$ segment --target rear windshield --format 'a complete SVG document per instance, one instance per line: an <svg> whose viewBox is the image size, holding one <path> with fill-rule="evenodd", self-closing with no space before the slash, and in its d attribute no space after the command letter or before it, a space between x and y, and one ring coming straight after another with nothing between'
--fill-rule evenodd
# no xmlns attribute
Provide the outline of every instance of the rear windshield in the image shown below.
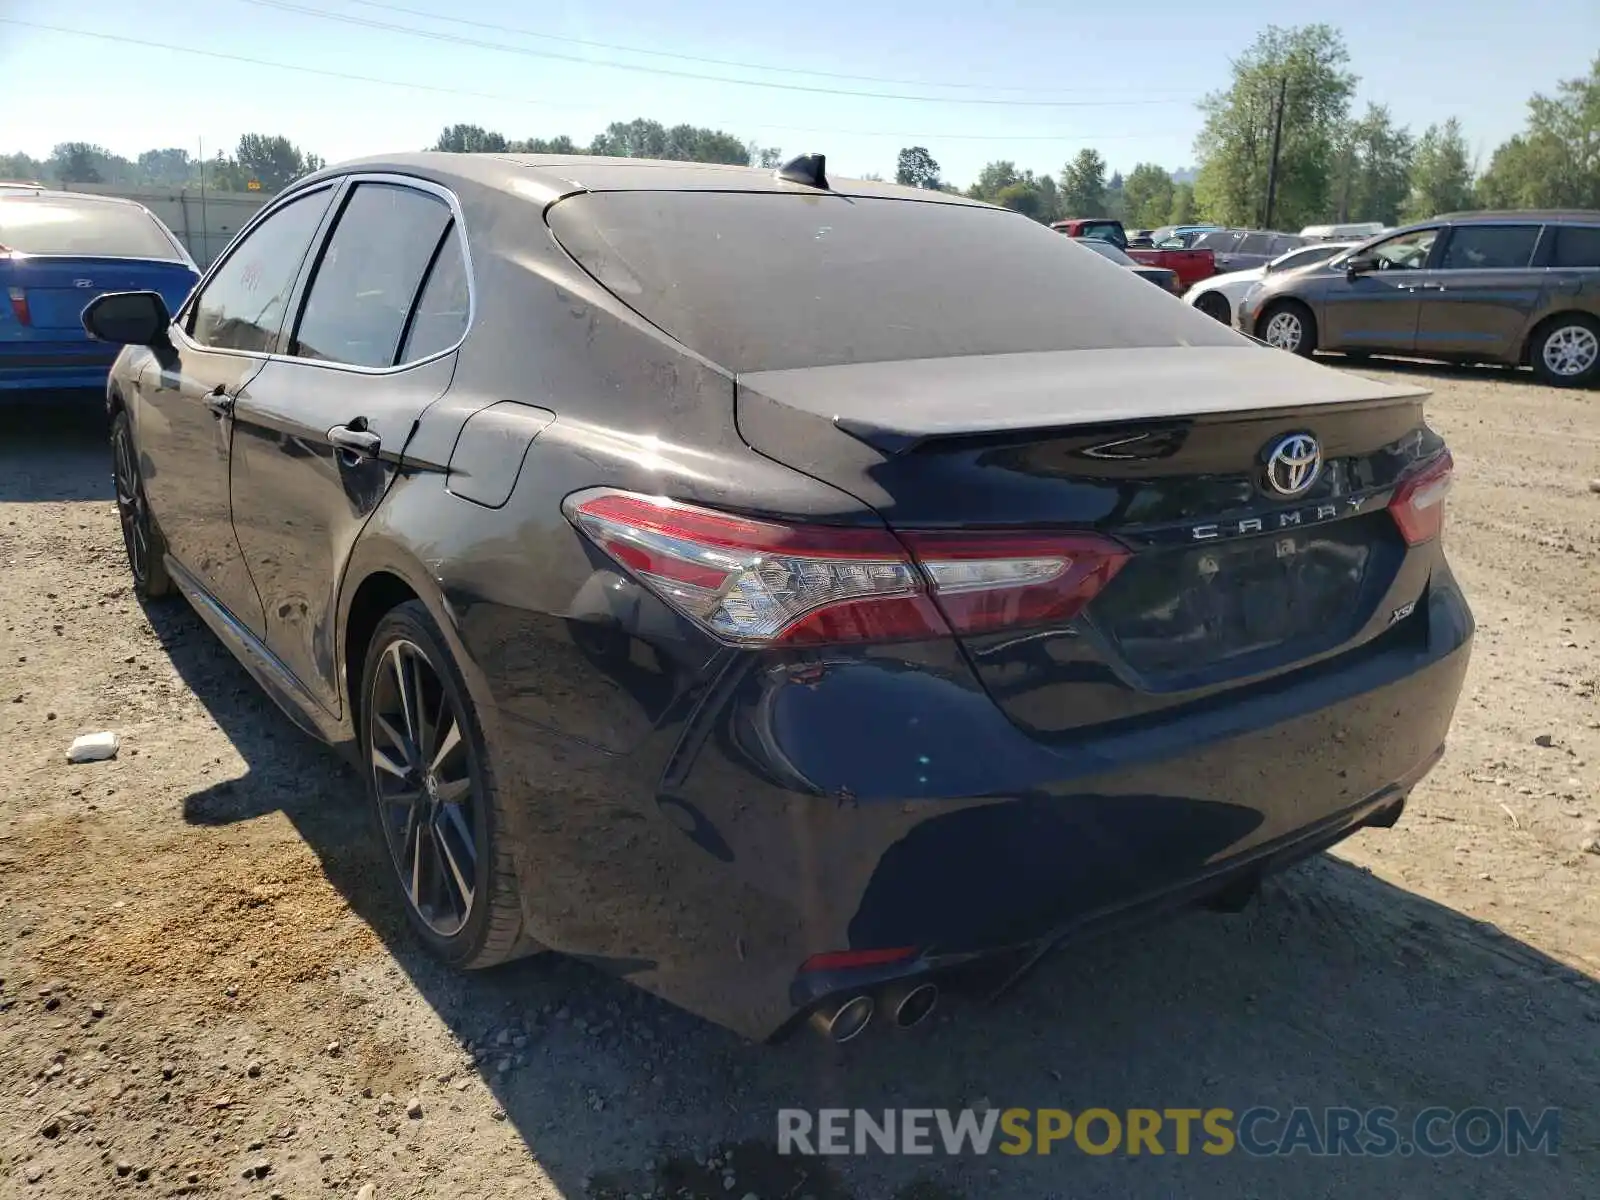
<svg viewBox="0 0 1600 1200"><path fill-rule="evenodd" d="M28 254L119 257L181 261L178 250L149 212L132 205L34 195L0 196L0 247Z"/></svg>
<svg viewBox="0 0 1600 1200"><path fill-rule="evenodd" d="M1135 274L1088 255L1045 226L1003 210L943 203L826 195L637 191L582 194L549 209L550 226L562 244L592 276L641 315L707 358L735 372L999 353L1190 344L1235 344L1236 336L1196 309L1170 303Z"/></svg>

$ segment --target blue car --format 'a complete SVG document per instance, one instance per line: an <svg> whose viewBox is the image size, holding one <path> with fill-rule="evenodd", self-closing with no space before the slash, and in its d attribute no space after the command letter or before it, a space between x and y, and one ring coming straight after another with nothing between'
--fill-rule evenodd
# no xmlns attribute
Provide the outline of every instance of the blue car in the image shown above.
<svg viewBox="0 0 1600 1200"><path fill-rule="evenodd" d="M0 397L44 389L103 388L120 346L92 339L82 326L81 313L89 301L106 292L156 290L175 311L200 277L194 262L171 231L146 208L130 200L29 187L0 189L0 288L6 301L0 309Z"/></svg>

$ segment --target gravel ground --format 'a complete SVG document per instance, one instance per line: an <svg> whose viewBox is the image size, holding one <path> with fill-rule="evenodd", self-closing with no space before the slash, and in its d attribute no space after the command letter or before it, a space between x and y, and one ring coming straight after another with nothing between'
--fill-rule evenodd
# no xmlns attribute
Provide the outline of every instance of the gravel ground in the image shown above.
<svg viewBox="0 0 1600 1200"><path fill-rule="evenodd" d="M1449 754L1392 831L1370 831L1277 880L1244 915L1198 915L1058 955L997 1006L953 998L927 1028L836 1050L807 1035L775 1048L754 1047L573 962L541 958L473 977L437 970L405 932L350 772L292 728L182 603L143 612L130 593L110 494L104 423L91 406L0 410L0 1111L0 1194L25 1196L474 1197L684 1196L738 1200L924 1200L1112 1196L1600 1196L1600 858L1592 850L1600 829L1600 493L1600 395L1546 390L1521 373L1384 365L1436 388L1432 416L1459 463L1447 537L1481 627ZM1371 1105L1561 1107L1561 1152L1554 1157L1083 1156L780 1159L771 1153L778 1107L983 1105L1068 1108ZM74 735L103 728L125 739L115 762L69 767L63 752Z"/></svg>

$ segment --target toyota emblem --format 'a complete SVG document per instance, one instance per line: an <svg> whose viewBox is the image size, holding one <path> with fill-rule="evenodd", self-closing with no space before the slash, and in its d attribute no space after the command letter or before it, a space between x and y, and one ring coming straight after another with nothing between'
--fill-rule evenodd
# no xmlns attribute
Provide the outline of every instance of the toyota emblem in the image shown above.
<svg viewBox="0 0 1600 1200"><path fill-rule="evenodd" d="M1266 451L1265 481L1272 492L1285 497L1296 497L1308 492L1320 475L1322 464L1321 449L1316 439L1308 433L1296 433L1283 436Z"/></svg>

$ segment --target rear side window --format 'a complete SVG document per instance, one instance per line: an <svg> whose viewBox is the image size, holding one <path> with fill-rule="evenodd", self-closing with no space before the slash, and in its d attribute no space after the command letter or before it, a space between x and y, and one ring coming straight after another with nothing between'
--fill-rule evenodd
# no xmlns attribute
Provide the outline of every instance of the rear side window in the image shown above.
<svg viewBox="0 0 1600 1200"><path fill-rule="evenodd" d="M188 328L195 341L212 348L274 353L294 284L312 240L331 200L332 188L324 188L289 201L249 231L198 294Z"/></svg>
<svg viewBox="0 0 1600 1200"><path fill-rule="evenodd" d="M1440 264L1440 269L1510 269L1528 267L1541 228L1536 225L1520 226L1462 226L1454 229L1446 246L1444 257Z"/></svg>
<svg viewBox="0 0 1600 1200"><path fill-rule="evenodd" d="M735 372L997 353L1164 345L1236 345L1238 336L1190 306L1170 304L1135 273L1094 261L1047 227L1008 211L952 203L818 194L630 191L580 194L558 202L547 212L551 230L582 267L621 301L699 353Z"/></svg>
<svg viewBox="0 0 1600 1200"><path fill-rule="evenodd" d="M42 255L117 257L183 262L181 254L155 217L143 208L130 204L29 194L0 197L0 250Z"/></svg>
<svg viewBox="0 0 1600 1200"><path fill-rule="evenodd" d="M384 183L358 183L347 200L314 273L290 352L298 357L364 367L385 367L394 365L411 307L453 214L439 197L410 187Z"/></svg>
<svg viewBox="0 0 1600 1200"><path fill-rule="evenodd" d="M1555 231L1554 249L1550 263L1551 267L1578 268L1600 268L1600 226L1558 226Z"/></svg>
<svg viewBox="0 0 1600 1200"><path fill-rule="evenodd" d="M465 335L469 317L470 297L466 264L460 236L453 224L447 231L416 306L401 349L400 362L411 362L452 347Z"/></svg>
<svg viewBox="0 0 1600 1200"><path fill-rule="evenodd" d="M1083 225L1083 230L1081 236L1114 241L1121 231L1115 223L1101 222L1088 222Z"/></svg>

